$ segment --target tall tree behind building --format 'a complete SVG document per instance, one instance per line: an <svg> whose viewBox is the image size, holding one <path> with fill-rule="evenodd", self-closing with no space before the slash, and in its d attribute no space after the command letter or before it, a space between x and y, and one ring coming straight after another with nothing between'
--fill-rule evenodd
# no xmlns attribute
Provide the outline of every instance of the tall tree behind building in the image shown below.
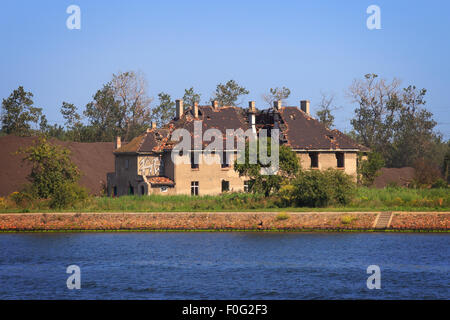
<svg viewBox="0 0 450 320"><path fill-rule="evenodd" d="M250 93L245 87L240 86L237 82L233 80L229 80L226 84L218 84L215 91L214 95L211 99L212 101L215 100L219 102L219 106L238 106L243 102L239 100L242 96L244 96Z"/></svg>
<svg viewBox="0 0 450 320"><path fill-rule="evenodd" d="M355 111L355 116L351 121L354 131L359 142L367 146L373 150L381 153L388 167L412 166L419 159L426 159L440 164L442 159L433 159L433 151L441 142L441 135L434 131L436 124L432 117L432 113L425 108L425 89L418 89L414 86L409 86L401 90L399 88L400 83L396 78L391 82L381 79L375 74L367 74L363 80L355 80L349 90L349 95L353 102L357 104Z"/></svg>
<svg viewBox="0 0 450 320"><path fill-rule="evenodd" d="M152 120L153 120L159 128L163 126L175 117L175 102L171 98L169 94L162 92L158 94L159 101L159 105L153 108L152 116Z"/></svg>
<svg viewBox="0 0 450 320"><path fill-rule="evenodd" d="M274 102L276 101L280 101L285 102L288 97L289 97L291 93L290 89L283 87L281 88L277 87L275 88L270 88L268 94L263 94L262 96L263 100L267 103L269 107L272 107Z"/></svg>
<svg viewBox="0 0 450 320"><path fill-rule="evenodd" d="M192 107L194 104L195 103L200 103L201 94L199 94L195 92L193 87L192 87L188 89L185 89L185 92L183 97L184 105Z"/></svg>
<svg viewBox="0 0 450 320"><path fill-rule="evenodd" d="M336 97L332 94L321 93L321 99L318 106L317 107L316 115L320 123L321 123L330 129L334 126L334 121L335 117L331 112L337 109L333 104L335 98Z"/></svg>
<svg viewBox="0 0 450 320"><path fill-rule="evenodd" d="M33 99L32 101L33 94L30 92L26 92L22 86L20 86L12 92L10 96L2 101L1 119L2 125L2 132L6 134L13 134L23 136L32 134L32 124L37 125L42 116L42 109L34 106Z"/></svg>

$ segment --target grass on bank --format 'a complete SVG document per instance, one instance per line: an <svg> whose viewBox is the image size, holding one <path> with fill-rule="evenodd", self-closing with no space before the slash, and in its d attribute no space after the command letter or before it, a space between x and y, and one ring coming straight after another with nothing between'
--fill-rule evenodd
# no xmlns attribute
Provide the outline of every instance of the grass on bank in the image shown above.
<svg viewBox="0 0 450 320"><path fill-rule="evenodd" d="M49 209L48 200L35 201L18 206L8 198L0 198L0 213L17 212L162 212L207 211L213 212L222 211L236 212L245 211L298 211L303 212L314 211L318 212L323 211L450 211L450 189L413 189L394 187L380 189L360 187L350 204L343 206L336 205L325 207L284 207L277 196L267 197L261 194L233 193L216 196L205 196L193 197L186 195L165 196L161 195L141 196L125 196L116 198L106 197L91 197L79 203L64 210ZM286 217L280 215L280 219L286 219Z"/></svg>

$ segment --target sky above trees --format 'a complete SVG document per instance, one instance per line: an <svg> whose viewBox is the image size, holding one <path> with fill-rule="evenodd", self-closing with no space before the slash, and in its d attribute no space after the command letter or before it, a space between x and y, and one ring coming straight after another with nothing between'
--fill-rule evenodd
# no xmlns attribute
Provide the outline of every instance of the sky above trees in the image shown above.
<svg viewBox="0 0 450 320"><path fill-rule="evenodd" d="M335 104L342 107L335 114L335 127L346 132L351 129L350 120L356 107L344 93L355 78L360 79L364 74L375 73L389 80L396 77L402 80L402 88L411 84L427 89L426 105L438 123L437 129L450 139L450 104L447 93L450 83L450 44L448 40L450 3L446 1L375 1L381 9L381 30L368 30L366 26L367 8L373 1L331 1L298 3L301 1L170 1L45 1L35 2L18 0L0 4L0 38L2 42L0 53L0 98L7 98L12 91L21 85L34 94L35 106L42 108L50 124L64 124L60 109L63 101L68 101L82 109L102 85L111 79L113 73L136 69L144 74L148 84L147 91L153 98L153 107L157 103L158 93L167 92L174 99L183 97L185 88L194 87L201 96L201 103L208 103L218 84L234 79L251 92L244 100L256 100L258 107L266 106L262 96L271 88L284 86L292 90L286 104L298 105L300 100L311 99L311 110L314 114L324 92L335 93ZM66 29L67 8L71 3L81 7L81 30Z"/></svg>

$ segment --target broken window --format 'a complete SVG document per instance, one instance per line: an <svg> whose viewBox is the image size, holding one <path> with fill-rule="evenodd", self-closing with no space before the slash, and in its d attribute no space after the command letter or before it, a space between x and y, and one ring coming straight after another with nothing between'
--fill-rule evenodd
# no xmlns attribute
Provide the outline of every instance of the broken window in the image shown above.
<svg viewBox="0 0 450 320"><path fill-rule="evenodd" d="M198 169L199 167L199 152L193 151L191 151L191 169Z"/></svg>
<svg viewBox="0 0 450 320"><path fill-rule="evenodd" d="M222 192L226 192L229 191L229 181L223 180L222 181Z"/></svg>
<svg viewBox="0 0 450 320"><path fill-rule="evenodd" d="M336 155L337 163L337 167L340 168L344 168L345 164L344 159L344 153L342 152L337 152Z"/></svg>
<svg viewBox="0 0 450 320"><path fill-rule="evenodd" d="M244 183L244 192L249 192L250 190L250 180L245 180Z"/></svg>
<svg viewBox="0 0 450 320"><path fill-rule="evenodd" d="M318 156L319 156L317 152L311 152L310 154L309 152L310 162L310 167L313 168L318 168L319 166Z"/></svg>
<svg viewBox="0 0 450 320"><path fill-rule="evenodd" d="M197 181L191 181L191 195L196 196L198 196L199 192L199 182Z"/></svg>
<svg viewBox="0 0 450 320"><path fill-rule="evenodd" d="M230 167L229 160L229 156L228 152L224 151L222 153L222 157L221 166L222 168L226 168Z"/></svg>

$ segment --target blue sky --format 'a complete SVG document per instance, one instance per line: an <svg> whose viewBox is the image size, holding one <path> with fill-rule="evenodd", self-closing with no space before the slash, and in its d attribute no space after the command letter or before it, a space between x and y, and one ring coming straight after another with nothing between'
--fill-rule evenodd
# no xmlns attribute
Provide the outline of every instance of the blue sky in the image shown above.
<svg viewBox="0 0 450 320"><path fill-rule="evenodd" d="M287 104L298 105L299 100L310 99L313 114L322 92L334 93L341 108L336 111L336 128L348 131L355 106L345 97L345 92L354 78L362 78L365 73L376 73L387 79L400 78L404 86L411 84L427 89L427 107L433 114L438 123L438 130L450 139L450 103L448 97L450 86L450 1L380 1L376 0L318 1L195 1L99 1L74 0L70 1L1 1L0 8L0 98L5 98L20 84L33 93L35 104L43 108L50 123L63 123L59 110L63 101L74 103L81 110L91 99L93 94L118 71L136 70L142 72L147 78L149 95L155 97L162 91L169 93L174 99L182 96L185 88L193 86L202 96L202 102L206 102L212 95L218 83L233 79L251 91L245 100L256 100L258 108L264 105L261 97L270 87L285 86L293 91ZM377 4L381 9L381 30L368 30L366 26L367 6ZM81 30L66 29L67 8L71 3L81 7Z"/></svg>

